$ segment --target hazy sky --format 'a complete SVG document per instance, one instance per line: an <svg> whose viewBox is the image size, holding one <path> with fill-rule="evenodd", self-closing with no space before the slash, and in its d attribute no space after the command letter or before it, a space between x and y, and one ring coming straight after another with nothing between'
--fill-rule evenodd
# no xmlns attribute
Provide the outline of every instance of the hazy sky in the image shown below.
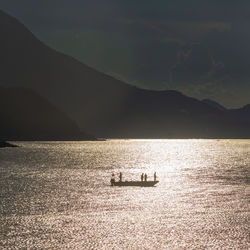
<svg viewBox="0 0 250 250"><path fill-rule="evenodd" d="M228 107L235 107L250 103L250 73L248 68L250 64L250 0L150 0L89 0L0 0L0 8L19 19L44 42L57 49L71 55L87 64L132 84L151 89L177 89L189 95L199 98L211 98Z"/></svg>

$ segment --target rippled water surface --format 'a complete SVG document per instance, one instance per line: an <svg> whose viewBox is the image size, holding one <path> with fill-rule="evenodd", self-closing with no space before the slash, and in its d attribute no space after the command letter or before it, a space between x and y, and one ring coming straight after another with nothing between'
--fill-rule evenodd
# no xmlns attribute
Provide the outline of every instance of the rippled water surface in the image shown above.
<svg viewBox="0 0 250 250"><path fill-rule="evenodd" d="M249 249L249 194L250 140L111 140L100 142L16 142L21 147L0 149L0 216L0 248L5 249L27 248L32 249L83 249ZM139 180L142 172L147 173L149 181L152 177L155 170L160 181L156 187L110 187L110 174L122 172L125 180Z"/></svg>

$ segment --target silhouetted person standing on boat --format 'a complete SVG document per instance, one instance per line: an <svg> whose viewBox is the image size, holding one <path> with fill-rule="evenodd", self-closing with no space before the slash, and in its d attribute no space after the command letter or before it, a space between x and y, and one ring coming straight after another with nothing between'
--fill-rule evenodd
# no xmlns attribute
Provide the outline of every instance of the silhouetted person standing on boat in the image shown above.
<svg viewBox="0 0 250 250"><path fill-rule="evenodd" d="M157 177L156 172L154 172L154 181L156 181Z"/></svg>
<svg viewBox="0 0 250 250"><path fill-rule="evenodd" d="M147 180L147 174L144 174L145 183Z"/></svg>
<svg viewBox="0 0 250 250"><path fill-rule="evenodd" d="M120 171L119 177L119 181L122 182L122 173Z"/></svg>
<svg viewBox="0 0 250 250"><path fill-rule="evenodd" d="M144 178L144 174L142 172L141 176L141 180L142 182Z"/></svg>
<svg viewBox="0 0 250 250"><path fill-rule="evenodd" d="M113 187L115 180L115 176L113 172L111 179L111 184Z"/></svg>

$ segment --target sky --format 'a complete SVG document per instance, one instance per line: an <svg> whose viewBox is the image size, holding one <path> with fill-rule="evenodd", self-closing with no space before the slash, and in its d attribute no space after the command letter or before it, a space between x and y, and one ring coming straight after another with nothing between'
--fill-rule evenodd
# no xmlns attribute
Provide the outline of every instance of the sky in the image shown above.
<svg viewBox="0 0 250 250"><path fill-rule="evenodd" d="M99 70L131 84L148 89L174 89L199 99L208 98L214 100L227 107L240 107L250 102L250 73L248 67L250 63L250 0L123 0L4 0L0 0L0 8L21 21L41 40L57 50L73 56L77 59Z"/></svg>

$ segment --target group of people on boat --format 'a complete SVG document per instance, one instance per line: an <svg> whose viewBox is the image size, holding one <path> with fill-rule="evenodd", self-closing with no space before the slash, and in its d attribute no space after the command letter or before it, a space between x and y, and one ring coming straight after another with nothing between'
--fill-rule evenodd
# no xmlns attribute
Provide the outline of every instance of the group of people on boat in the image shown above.
<svg viewBox="0 0 250 250"><path fill-rule="evenodd" d="M147 182L147 177L148 177L146 173L142 173L141 176L141 181ZM115 175L113 172L111 179L111 183L114 183L115 181ZM119 176L119 182L122 182L122 174L120 171ZM155 171L154 173L154 181L158 180L157 179L157 176Z"/></svg>
<svg viewBox="0 0 250 250"><path fill-rule="evenodd" d="M147 181L147 174L146 173L142 173L141 176L141 181Z"/></svg>
<svg viewBox="0 0 250 250"><path fill-rule="evenodd" d="M146 173L142 173L141 176L141 181L147 181L147 174ZM154 181L156 181L157 177L156 172L154 172Z"/></svg>

